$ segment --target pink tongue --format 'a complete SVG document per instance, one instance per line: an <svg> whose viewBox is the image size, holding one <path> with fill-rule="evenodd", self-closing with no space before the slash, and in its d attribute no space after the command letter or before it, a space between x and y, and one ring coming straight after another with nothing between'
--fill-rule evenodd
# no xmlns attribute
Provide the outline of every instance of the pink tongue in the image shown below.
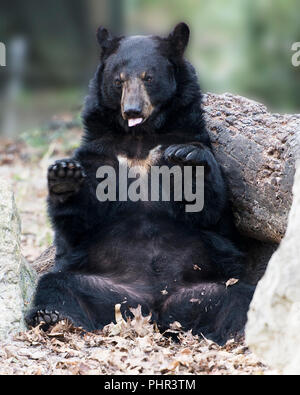
<svg viewBox="0 0 300 395"><path fill-rule="evenodd" d="M128 125L129 127L133 127L141 123L142 123L143 119L144 118L137 118L133 119L129 119L128 121Z"/></svg>

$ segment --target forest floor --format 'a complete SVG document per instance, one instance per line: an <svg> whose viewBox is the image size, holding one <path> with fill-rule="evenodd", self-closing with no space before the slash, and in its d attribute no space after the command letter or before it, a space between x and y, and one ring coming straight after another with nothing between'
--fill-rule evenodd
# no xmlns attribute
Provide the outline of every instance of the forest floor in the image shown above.
<svg viewBox="0 0 300 395"><path fill-rule="evenodd" d="M189 333L182 333L179 324L171 329L178 333L179 343L160 334L154 325L150 324L148 318L142 317L138 308L134 313L135 318L125 322L116 309L116 324L110 324L101 331L94 333L87 333L73 327L67 322L62 322L46 333L37 328L20 333L0 344L0 374L46 374L64 374L75 375L98 374L196 374L253 375L276 374L258 360L242 342L229 341L223 348L206 339L199 338ZM52 120L43 128L23 134L18 141L0 140L0 176L12 182L22 225L21 246L24 257L32 264L52 243L53 235L47 215L46 202L47 191L46 174L48 166L57 159L67 157L80 144L81 127L79 119L66 114Z"/></svg>
<svg viewBox="0 0 300 395"><path fill-rule="evenodd" d="M37 328L16 335L8 341L0 343L0 374L21 375L139 375L257 375L275 374L254 356L242 342L228 341L226 345L222 347L206 339L200 339L189 332L181 332L179 323L174 324L171 330L177 333L179 341L177 342L159 333L156 327L148 322L151 317L143 317L139 308L134 311L134 318L125 322L117 310L116 315L116 324L110 324L101 331L90 333L72 327L68 322L62 321L46 333Z"/></svg>

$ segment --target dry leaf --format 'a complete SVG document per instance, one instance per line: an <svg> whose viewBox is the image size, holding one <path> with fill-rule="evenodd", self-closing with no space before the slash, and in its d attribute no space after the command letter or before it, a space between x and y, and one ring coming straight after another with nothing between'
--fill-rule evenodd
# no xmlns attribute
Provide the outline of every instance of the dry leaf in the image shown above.
<svg viewBox="0 0 300 395"><path fill-rule="evenodd" d="M225 285L226 285L226 288L235 284L240 280L238 279L232 278L228 280Z"/></svg>
<svg viewBox="0 0 300 395"><path fill-rule="evenodd" d="M173 361L171 364L170 366L169 364L168 370L171 371L175 371L180 365L180 361L176 360L177 361Z"/></svg>
<svg viewBox="0 0 300 395"><path fill-rule="evenodd" d="M192 353L192 351L190 349L186 348L180 351L180 354L187 355L191 355Z"/></svg>
<svg viewBox="0 0 300 395"><path fill-rule="evenodd" d="M116 304L115 307L115 319L117 324L123 324L124 321L123 318L121 311L121 304Z"/></svg>
<svg viewBox="0 0 300 395"><path fill-rule="evenodd" d="M189 302L194 303L199 303L200 305L201 301L200 299L193 298L189 300L191 301Z"/></svg>

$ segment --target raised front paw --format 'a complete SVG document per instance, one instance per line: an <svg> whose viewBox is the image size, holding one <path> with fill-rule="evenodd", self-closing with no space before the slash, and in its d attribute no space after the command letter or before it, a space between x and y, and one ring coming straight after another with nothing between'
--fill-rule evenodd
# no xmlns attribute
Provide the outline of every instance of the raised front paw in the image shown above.
<svg viewBox="0 0 300 395"><path fill-rule="evenodd" d="M52 165L48 168L48 185L50 194L61 195L68 195L78 192L86 176L82 167L79 162L71 159L65 159L63 160L58 160Z"/></svg>
<svg viewBox="0 0 300 395"><path fill-rule="evenodd" d="M182 164L192 166L204 166L209 167L208 162L207 153L208 149L201 145L185 144L180 144L176 145L172 145L168 147L165 151L164 156L167 161L176 164Z"/></svg>

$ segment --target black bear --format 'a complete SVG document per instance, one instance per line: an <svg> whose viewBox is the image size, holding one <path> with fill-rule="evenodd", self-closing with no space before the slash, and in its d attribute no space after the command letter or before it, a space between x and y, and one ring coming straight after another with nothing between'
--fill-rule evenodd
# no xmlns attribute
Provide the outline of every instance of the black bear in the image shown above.
<svg viewBox="0 0 300 395"><path fill-rule="evenodd" d="M123 316L130 315L129 308L141 305L144 314L150 313L162 332L174 321L180 322L183 328L221 343L242 333L254 288L243 282L243 255L235 245L235 232L227 196L226 185L219 165L214 158L201 107L201 93L194 68L184 57L190 34L188 26L180 22L168 37L146 36L115 37L105 28L99 28L97 35L101 50L101 60L95 75L91 82L83 113L84 133L81 145L72 158L57 161L48 169L49 213L55 231L56 263L51 272L44 274L39 280L32 307L25 318L29 326L36 326L42 322L45 329L65 318L88 331L99 329L114 320L114 306L120 303ZM204 166L204 208L197 212L187 212L185 200L162 200L98 199L97 194L99 179L96 172L104 166L112 168L118 175L122 166L128 171L136 165L142 173L148 174L153 166L178 166L183 170L187 165L193 169L191 181L194 187L197 166ZM239 281L228 287L228 280L233 278ZM121 189L117 182L116 189Z"/></svg>

